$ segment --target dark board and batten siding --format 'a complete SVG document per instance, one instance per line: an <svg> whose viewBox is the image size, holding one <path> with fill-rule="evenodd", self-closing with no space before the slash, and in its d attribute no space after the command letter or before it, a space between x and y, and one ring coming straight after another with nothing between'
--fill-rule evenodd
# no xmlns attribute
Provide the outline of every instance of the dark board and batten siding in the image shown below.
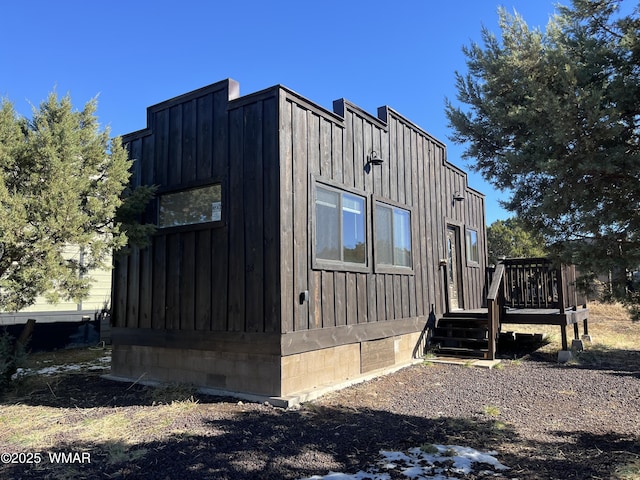
<svg viewBox="0 0 640 480"><path fill-rule="evenodd" d="M222 222L201 226L158 229L150 247L141 250L133 248L129 256L117 260L114 279L114 314L115 328L248 333L274 333L280 330L279 293L279 218L277 141L278 117L277 88L237 99L237 83L225 81L152 107L148 111L148 128L122 138L134 161L132 185L159 184L158 194L218 183L222 185ZM155 221L156 203L152 202L145 220Z"/></svg>
<svg viewBox="0 0 640 480"><path fill-rule="evenodd" d="M281 213L282 229L281 260L283 351L293 352L414 331L418 325L423 325L432 308L437 315L444 312L444 285L439 260L445 256L445 235L448 218L460 226L462 236L467 226L478 230L481 252L484 248L484 197L468 187L466 175L446 161L445 146L388 107L381 108L377 119L345 100L335 102L333 114L284 89L280 101ZM413 274L376 273L375 269L365 272L313 267L313 213L312 191L314 178L378 200L386 200L412 211ZM464 260L466 308L480 308L484 277L484 260L474 268L469 268ZM367 157L373 149L385 160L384 165L365 168ZM451 202L455 191L464 192L465 203ZM300 294L309 291L309 302L298 302Z"/></svg>
<svg viewBox="0 0 640 480"><path fill-rule="evenodd" d="M249 344L262 337L283 355L315 349L421 331L431 311L438 315L444 312L444 279L438 261L445 256L446 223L478 230L481 262L470 267L464 260L464 307L479 308L484 284L484 197L468 187L465 173L446 162L445 146L390 108L380 108L376 118L345 100L335 102L333 113L280 86L239 98L237 83L227 80L157 105L148 109L148 128L123 137L134 161L132 185L159 184L158 194L217 183L222 185L222 220L211 225L158 229L149 248L136 249L116 262L114 277L114 333L132 344L183 345L176 332L183 332L195 348L220 343L221 337L230 340L227 344ZM387 272L373 268L349 271L316 267L313 256L313 185L316 180L363 194L369 202L370 224L375 200L387 201L412 211L413 268L410 273ZM367 157L373 149L385 160L382 165L365 169ZM465 192L465 202L451 202L455 191ZM146 221L155 221L156 203L148 209ZM374 253L370 244L368 258L372 263ZM369 224L368 243L373 238ZM308 301L299 299L308 291Z"/></svg>

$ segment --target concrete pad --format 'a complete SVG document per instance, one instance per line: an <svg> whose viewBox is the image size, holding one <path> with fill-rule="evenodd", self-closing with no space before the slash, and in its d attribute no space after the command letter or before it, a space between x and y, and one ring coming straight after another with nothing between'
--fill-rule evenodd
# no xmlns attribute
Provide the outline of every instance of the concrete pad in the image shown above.
<svg viewBox="0 0 640 480"><path fill-rule="evenodd" d="M433 358L425 358L426 363L427 362L445 364L461 365L473 367L482 368L492 369L496 365L502 361L498 359L493 360L489 360L473 358L449 357L435 357Z"/></svg>
<svg viewBox="0 0 640 480"><path fill-rule="evenodd" d="M584 345L583 340L579 339L573 339L572 342L572 350L581 351L585 350L584 349Z"/></svg>
<svg viewBox="0 0 640 480"><path fill-rule="evenodd" d="M568 350L560 350L558 354L558 362L561 363L566 363L572 359L573 357L572 351Z"/></svg>

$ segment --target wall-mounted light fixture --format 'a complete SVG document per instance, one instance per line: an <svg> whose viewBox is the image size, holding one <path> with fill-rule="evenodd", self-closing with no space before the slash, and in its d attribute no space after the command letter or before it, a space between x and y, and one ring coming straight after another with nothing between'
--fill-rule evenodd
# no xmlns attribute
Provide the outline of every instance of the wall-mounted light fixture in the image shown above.
<svg viewBox="0 0 640 480"><path fill-rule="evenodd" d="M367 158L367 163L371 165L380 165L384 163L384 161L381 157L380 158L378 154L375 150L371 152Z"/></svg>
<svg viewBox="0 0 640 480"><path fill-rule="evenodd" d="M453 200L456 201L464 201L465 199L465 197L458 191L453 194Z"/></svg>

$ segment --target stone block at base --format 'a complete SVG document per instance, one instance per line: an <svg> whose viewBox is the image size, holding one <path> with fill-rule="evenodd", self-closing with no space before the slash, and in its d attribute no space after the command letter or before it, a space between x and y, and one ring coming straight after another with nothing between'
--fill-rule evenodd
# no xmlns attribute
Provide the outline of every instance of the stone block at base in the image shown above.
<svg viewBox="0 0 640 480"><path fill-rule="evenodd" d="M593 340L591 336L592 335L588 335L584 334L586 335L582 335L581 339L585 342L592 342Z"/></svg>
<svg viewBox="0 0 640 480"><path fill-rule="evenodd" d="M572 351L568 350L560 350L558 354L558 362L561 363L565 363L571 360L573 357Z"/></svg>
<svg viewBox="0 0 640 480"><path fill-rule="evenodd" d="M579 351L583 351L584 349L584 345L583 340L579 339L573 339L572 342L572 350Z"/></svg>

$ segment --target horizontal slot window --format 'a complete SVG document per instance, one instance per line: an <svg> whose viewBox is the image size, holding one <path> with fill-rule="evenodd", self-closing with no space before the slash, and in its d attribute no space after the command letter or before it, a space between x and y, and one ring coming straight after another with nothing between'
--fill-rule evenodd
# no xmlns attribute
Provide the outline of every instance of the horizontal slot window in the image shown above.
<svg viewBox="0 0 640 480"><path fill-rule="evenodd" d="M222 212L221 185L217 184L173 193L162 194L159 198L158 223L158 228L163 228L222 221Z"/></svg>

